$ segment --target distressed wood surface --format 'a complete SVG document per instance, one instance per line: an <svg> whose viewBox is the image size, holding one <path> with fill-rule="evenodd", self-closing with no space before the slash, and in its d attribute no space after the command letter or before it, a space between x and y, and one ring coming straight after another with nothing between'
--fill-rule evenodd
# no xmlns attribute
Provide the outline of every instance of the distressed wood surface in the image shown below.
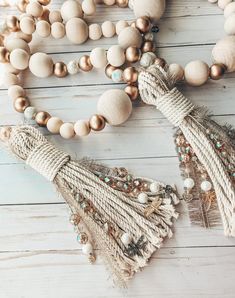
<svg viewBox="0 0 235 298"><path fill-rule="evenodd" d="M69 220L68 209L51 184L1 148L0 159L0 298L7 298L119 298L123 297L162 298L234 297L235 241L224 237L222 228L215 228L208 230L190 225L186 208L183 203L179 208L181 215L175 226L175 236L164 243L163 248L156 253L148 268L136 276L127 290L116 289L101 259L92 267L82 254ZM100 160L111 166L124 165L138 175L151 177L177 186L181 192L182 186L173 140L174 129L156 109L136 102L131 119L120 127L108 127L103 131L85 138L66 141L56 136L48 136L57 146L68 151L75 158L87 156ZM166 13L159 25L160 32L156 37L159 55L167 59L168 63L177 62L184 65L191 60L200 58L211 64L211 50L216 41L224 35L222 10L204 0L169 0ZM108 88L123 88L121 84L114 84L107 79L102 72L93 72L63 79L40 80L25 72L21 78L33 104L69 121L85 118L95 112L97 99ZM212 112L213 117L219 122L235 124L235 74L230 74L218 82L211 82L199 88L180 85L179 88L197 104L207 106ZM94 47L101 46L107 48L117 42L116 38L87 43L79 47L71 44L64 38L60 42L49 39L43 40L35 37L31 45L32 51L42 51L52 54L54 61L62 60L66 62L89 52ZM16 125L24 122L22 116L14 111L4 88L0 86L0 125ZM90 17L87 21L100 23L104 20L108 19L116 22L121 19L133 20L133 13L127 9L99 7L96 17ZM55 0L51 6L57 9L61 4L61 0ZM0 17L4 16L7 11L0 9Z"/></svg>

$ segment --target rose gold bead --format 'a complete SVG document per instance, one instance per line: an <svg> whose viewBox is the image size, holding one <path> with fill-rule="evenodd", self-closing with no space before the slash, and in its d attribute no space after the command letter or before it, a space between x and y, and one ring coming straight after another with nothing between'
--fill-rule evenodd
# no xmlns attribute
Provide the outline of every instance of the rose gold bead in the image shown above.
<svg viewBox="0 0 235 298"><path fill-rule="evenodd" d="M22 113L23 113L25 109L29 106L29 102L27 98L23 97L18 97L14 102L14 107L17 112Z"/></svg>
<svg viewBox="0 0 235 298"><path fill-rule="evenodd" d="M128 85L125 89L125 91L132 101L134 101L138 98L139 94L139 91L137 87L136 86Z"/></svg>
<svg viewBox="0 0 235 298"><path fill-rule="evenodd" d="M102 116L98 115L94 115L90 118L89 123L89 124L92 130L96 131L100 131L104 129L105 125L105 120Z"/></svg>
<svg viewBox="0 0 235 298"><path fill-rule="evenodd" d="M9 140L10 139L11 131L12 131L11 127L2 127L0 130L0 140L4 142Z"/></svg>
<svg viewBox="0 0 235 298"><path fill-rule="evenodd" d="M35 120L38 125L44 127L46 126L48 121L51 117L49 113L42 111L40 112L38 112L35 117Z"/></svg>
<svg viewBox="0 0 235 298"><path fill-rule="evenodd" d="M12 15L11 15L7 17L6 20L6 24L8 28L11 32L15 32L19 31L19 21L17 17Z"/></svg>
<svg viewBox="0 0 235 298"><path fill-rule="evenodd" d="M85 55L81 57L79 61L79 65L80 69L86 72L87 72L91 71L93 67L91 63L90 58L88 55Z"/></svg>
<svg viewBox="0 0 235 298"><path fill-rule="evenodd" d="M49 4L50 4L51 0L37 0L41 5L46 6Z"/></svg>
<svg viewBox="0 0 235 298"><path fill-rule="evenodd" d="M116 0L116 4L120 7L124 8L128 6L129 0Z"/></svg>
<svg viewBox="0 0 235 298"><path fill-rule="evenodd" d="M150 52L155 52L155 48L154 43L153 41L145 41L142 46L142 51L143 53Z"/></svg>
<svg viewBox="0 0 235 298"><path fill-rule="evenodd" d="M151 27L151 23L148 17L139 17L141 18L137 18L136 23L136 28L142 33L146 33L150 31Z"/></svg>
<svg viewBox="0 0 235 298"><path fill-rule="evenodd" d="M226 69L226 66L223 64L213 64L210 68L210 78L214 80L218 80L222 78L225 73Z"/></svg>
<svg viewBox="0 0 235 298"><path fill-rule="evenodd" d="M48 22L49 24L49 16L50 12L48 8L46 7L43 8L43 13L41 17L38 18L38 20L43 20Z"/></svg>
<svg viewBox="0 0 235 298"><path fill-rule="evenodd" d="M158 65L162 67L163 69L165 67L166 63L166 61L162 58L157 57L154 62L155 65Z"/></svg>
<svg viewBox="0 0 235 298"><path fill-rule="evenodd" d="M105 73L108 78L111 78L112 76L113 71L117 69L117 68L109 64L108 64L105 69Z"/></svg>
<svg viewBox="0 0 235 298"><path fill-rule="evenodd" d="M18 10L21 12L26 12L26 6L28 5L29 1L30 0L18 0L17 5L16 5Z"/></svg>
<svg viewBox="0 0 235 298"><path fill-rule="evenodd" d="M0 63L8 63L10 59L10 54L8 50L4 47L0 47Z"/></svg>
<svg viewBox="0 0 235 298"><path fill-rule="evenodd" d="M54 65L54 73L56 77L61 78L67 76L68 72L67 67L65 64L66 63L60 62L56 62Z"/></svg>
<svg viewBox="0 0 235 298"><path fill-rule="evenodd" d="M123 77L124 81L128 84L132 84L137 82L138 78L138 72L135 67L129 67L125 69L123 73Z"/></svg>
<svg viewBox="0 0 235 298"><path fill-rule="evenodd" d="M126 57L126 61L133 63L137 62L138 61L139 61L141 55L141 51L138 48L134 47L128 47L126 50L126 54L125 52Z"/></svg>

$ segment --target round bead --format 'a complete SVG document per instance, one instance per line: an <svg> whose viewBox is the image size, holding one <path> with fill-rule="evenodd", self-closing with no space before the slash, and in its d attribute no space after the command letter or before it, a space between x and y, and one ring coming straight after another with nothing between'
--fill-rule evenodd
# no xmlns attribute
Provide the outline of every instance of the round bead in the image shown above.
<svg viewBox="0 0 235 298"><path fill-rule="evenodd" d="M51 117L49 113L42 111L40 112L38 112L35 117L35 120L38 125L44 127L46 126L48 121Z"/></svg>
<svg viewBox="0 0 235 298"><path fill-rule="evenodd" d="M124 81L128 84L132 84L137 82L138 78L138 72L135 67L129 67L125 69L123 73L123 77Z"/></svg>
<svg viewBox="0 0 235 298"><path fill-rule="evenodd" d="M211 190L212 189L212 185L210 181L204 181L200 184L202 185L200 186L203 191L207 192Z"/></svg>
<svg viewBox="0 0 235 298"><path fill-rule="evenodd" d="M222 64L213 64L210 68L210 78L214 80L218 80L222 78L225 73L226 69L226 67Z"/></svg>
<svg viewBox="0 0 235 298"><path fill-rule="evenodd" d="M17 112L22 113L26 110L25 109L29 106L29 100L28 102L27 98L23 97L20 97L14 100L14 107Z"/></svg>
<svg viewBox="0 0 235 298"><path fill-rule="evenodd" d="M104 129L105 125L105 119L100 115L93 115L90 119L89 121L89 125L92 130L96 131L100 131Z"/></svg>
<svg viewBox="0 0 235 298"><path fill-rule="evenodd" d="M154 62L156 58L156 55L155 54L151 52L146 52L148 53L143 53L140 60L140 65L146 68L152 65Z"/></svg>
<svg viewBox="0 0 235 298"><path fill-rule="evenodd" d="M19 29L19 21L17 17L12 15L8 15L10 16L7 16L6 20L6 24L9 31L14 32L18 31Z"/></svg>
<svg viewBox="0 0 235 298"><path fill-rule="evenodd" d="M75 60L70 61L67 65L67 69L69 74L74 75L78 73L79 69L78 62Z"/></svg>
<svg viewBox="0 0 235 298"><path fill-rule="evenodd" d="M101 27L102 31L104 37L109 38L113 37L114 36L116 32L115 25L110 21L105 21L102 25Z"/></svg>
<svg viewBox="0 0 235 298"><path fill-rule="evenodd" d="M224 10L227 5L233 1L234 0L218 0L218 7Z"/></svg>
<svg viewBox="0 0 235 298"><path fill-rule="evenodd" d="M124 20L121 20L117 22L116 25L116 34L119 35L122 30L127 27L129 27L129 26L128 22Z"/></svg>
<svg viewBox="0 0 235 298"><path fill-rule="evenodd" d="M82 3L82 8L83 12L87 15L91 15L95 14L96 10L96 6L94 0L84 0Z"/></svg>
<svg viewBox="0 0 235 298"><path fill-rule="evenodd" d="M54 65L54 73L56 77L61 78L67 76L68 73L66 64L62 62L56 62Z"/></svg>
<svg viewBox="0 0 235 298"><path fill-rule="evenodd" d="M60 132L59 130L61 137L63 137L65 139L69 139L73 138L75 134L74 129L74 127L72 123L63 123L60 128Z"/></svg>
<svg viewBox="0 0 235 298"><path fill-rule="evenodd" d="M116 0L102 0L104 1L101 0L101 4L102 2L106 5L111 6L115 4Z"/></svg>
<svg viewBox="0 0 235 298"><path fill-rule="evenodd" d="M155 22L159 20L163 14L165 10L165 0L150 0L146 1L140 0L135 0L133 4L134 11L136 18L145 16L149 17Z"/></svg>
<svg viewBox="0 0 235 298"><path fill-rule="evenodd" d="M72 43L77 44L81 44L85 42L87 40L88 36L88 27L86 23L82 19L76 18L71 18L66 24L66 35L67 37ZM75 2L74 0L73 2Z"/></svg>
<svg viewBox="0 0 235 298"><path fill-rule="evenodd" d="M192 189L195 185L195 183L193 179L191 178L186 178L184 181L184 187L188 189Z"/></svg>
<svg viewBox="0 0 235 298"><path fill-rule="evenodd" d="M230 16L231 14L235 13L235 2L232 2L230 3L225 7L224 12L224 17L226 18Z"/></svg>
<svg viewBox="0 0 235 298"><path fill-rule="evenodd" d="M136 23L136 28L142 33L146 33L150 31L151 27L151 23L149 19L150 18L144 17L139 17L141 18L137 18Z"/></svg>
<svg viewBox="0 0 235 298"><path fill-rule="evenodd" d="M146 204L148 201L148 195L145 193L141 193L138 195L138 199L139 203L144 204Z"/></svg>
<svg viewBox="0 0 235 298"><path fill-rule="evenodd" d="M129 0L116 0L116 5L117 5L122 8L124 8L128 6L128 4Z"/></svg>
<svg viewBox="0 0 235 298"><path fill-rule="evenodd" d="M213 60L217 63L221 63L225 65L227 69L227 72L231 72L235 71L235 36L227 36L225 37L216 43L215 47L213 48L212 53Z"/></svg>
<svg viewBox="0 0 235 298"><path fill-rule="evenodd" d="M145 41L143 44L141 49L143 53L151 52L155 52L155 48L154 43L153 41Z"/></svg>
<svg viewBox="0 0 235 298"><path fill-rule="evenodd" d="M5 73L3 79L3 83L6 88L8 88L13 85L18 85L20 84L18 76L14 74L10 73Z"/></svg>
<svg viewBox="0 0 235 298"><path fill-rule="evenodd" d="M22 32L28 35L32 34L32 32L33 34L36 28L34 20L30 17L25 17L20 20L20 28Z"/></svg>
<svg viewBox="0 0 235 298"><path fill-rule="evenodd" d="M158 191L159 193L160 187L159 183L156 182L152 182L150 185L150 191L153 193L157 193Z"/></svg>
<svg viewBox="0 0 235 298"><path fill-rule="evenodd" d="M4 47L0 47L0 63L5 63L9 62L10 56L10 54L8 50Z"/></svg>
<svg viewBox="0 0 235 298"><path fill-rule="evenodd" d="M43 13L41 17L37 19L40 21L43 20L49 23L49 16L50 12L48 8L44 7L43 9Z"/></svg>
<svg viewBox="0 0 235 298"><path fill-rule="evenodd" d="M35 1L36 2L31 2L27 5L26 9L26 13L31 15L36 18L38 18L42 16L43 12L43 8L41 4Z"/></svg>
<svg viewBox="0 0 235 298"><path fill-rule="evenodd" d="M64 37L65 35L65 27L63 23L58 22L54 22L51 26L51 33L52 37L56 39L60 39Z"/></svg>
<svg viewBox="0 0 235 298"><path fill-rule="evenodd" d="M8 96L13 100L17 99L15 98L24 97L25 95L25 91L21 86L17 85L12 85L8 90Z"/></svg>
<svg viewBox="0 0 235 298"><path fill-rule="evenodd" d="M125 91L132 101L134 101L138 98L139 94L139 91L137 87L136 86L128 85L127 87L126 85Z"/></svg>
<svg viewBox="0 0 235 298"><path fill-rule="evenodd" d="M82 8L79 2L77 1L72 0L68 0L63 3L63 4L60 11L62 17L65 22L66 22L73 18L81 18L83 17L83 13Z"/></svg>
<svg viewBox="0 0 235 298"><path fill-rule="evenodd" d="M138 48L134 47L128 47L126 50L126 61L132 63L137 63L135 62L139 61L141 54L140 50Z"/></svg>
<svg viewBox="0 0 235 298"><path fill-rule="evenodd" d="M18 0L16 4L17 9L21 12L26 12L26 8L29 2L28 0Z"/></svg>
<svg viewBox="0 0 235 298"><path fill-rule="evenodd" d="M98 113L104 117L109 124L115 126L115 125L119 125L123 123L130 117L132 110L132 105L131 101L129 97L123 90L115 89L110 89L112 90L108 90L102 94L98 101L97 108Z"/></svg>
<svg viewBox="0 0 235 298"><path fill-rule="evenodd" d="M132 27L126 27L119 33L118 40L119 45L124 49L128 48L129 47L135 47L140 48L142 43L142 37L139 31L136 29Z"/></svg>
<svg viewBox="0 0 235 298"><path fill-rule="evenodd" d="M2 141L6 141L10 139L11 131L11 127L4 127L0 128L0 140Z"/></svg>
<svg viewBox="0 0 235 298"><path fill-rule="evenodd" d="M30 107L30 106L26 108L24 112L24 118L28 120L34 120L36 115L36 108L34 107Z"/></svg>
<svg viewBox="0 0 235 298"><path fill-rule="evenodd" d="M61 14L59 10L53 10L55 11L51 11L49 15L49 20L51 24L55 23L56 22L62 22L62 19Z"/></svg>
<svg viewBox="0 0 235 298"><path fill-rule="evenodd" d="M45 38L49 36L51 32L51 28L50 24L46 21L44 20L40 20L42 21L37 22L36 27L36 31L39 36Z"/></svg>
<svg viewBox="0 0 235 298"><path fill-rule="evenodd" d="M50 4L51 0L37 0L41 5L46 6Z"/></svg>
<svg viewBox="0 0 235 298"><path fill-rule="evenodd" d="M75 132L77 136L81 137L86 136L89 134L91 129L88 122L84 120L79 120L75 123L74 128Z"/></svg>
<svg viewBox="0 0 235 298"><path fill-rule="evenodd" d="M96 68L102 68L106 67L108 61L107 60L106 50L101 48L96 48L92 50L90 54L90 60L92 65Z"/></svg>
<svg viewBox="0 0 235 298"><path fill-rule="evenodd" d="M53 72L53 62L52 58L48 55L44 53L39 53L41 52L37 53L36 53L31 56L29 62L29 68L30 70L36 77L43 78L49 77Z"/></svg>
<svg viewBox="0 0 235 298"><path fill-rule="evenodd" d="M10 52L16 49L20 49L24 50L29 53L30 53L30 49L27 43L27 42L22 39L16 38L9 38L4 41L4 45L9 52Z"/></svg>
<svg viewBox="0 0 235 298"><path fill-rule="evenodd" d="M120 46L116 45L110 47L107 53L107 57L109 64L111 64L113 66L118 67L122 66L125 62L125 55L124 51Z"/></svg>
<svg viewBox="0 0 235 298"><path fill-rule="evenodd" d="M192 61L186 65L184 72L185 79L188 84L192 86L200 86L204 84L208 79L209 73L209 69L208 65L205 62L198 60L194 61Z"/></svg>
<svg viewBox="0 0 235 298"><path fill-rule="evenodd" d="M98 24L92 24L90 25L89 26L89 38L92 40L99 40L102 36L102 30L100 25Z"/></svg>
<svg viewBox="0 0 235 298"><path fill-rule="evenodd" d="M131 235L127 234L129 233L124 233L123 235L122 233L121 239L122 243L126 246L127 246L132 242L132 238Z"/></svg>
<svg viewBox="0 0 235 298"><path fill-rule="evenodd" d="M227 35L234 35L235 33L235 13L231 14L230 17L229 15L225 21L224 26L224 30Z"/></svg>
<svg viewBox="0 0 235 298"><path fill-rule="evenodd" d="M79 60L79 65L80 69L86 72L91 71L93 67L92 63L91 65L90 57L87 55L82 56Z"/></svg>
<svg viewBox="0 0 235 298"><path fill-rule="evenodd" d="M115 71L117 68L109 64L108 64L105 69L105 73L108 78L112 78L112 74L114 70Z"/></svg>
<svg viewBox="0 0 235 298"><path fill-rule="evenodd" d="M58 134L60 133L60 129L63 123L63 122L60 118L56 117L51 117L48 121L46 126L47 126L48 131L54 134Z"/></svg>
<svg viewBox="0 0 235 298"><path fill-rule="evenodd" d="M83 254L88 255L89 255L93 252L93 248L91 244L89 243L87 243L82 246L82 250Z"/></svg>
<svg viewBox="0 0 235 298"><path fill-rule="evenodd" d="M174 64L170 64L168 69L168 73L173 81L176 82L181 81L179 80L183 80L184 76L184 70L182 66L178 64L172 63Z"/></svg>
<svg viewBox="0 0 235 298"><path fill-rule="evenodd" d="M20 70L26 70L24 69L28 68L29 62L29 54L25 51L21 49L16 49L12 51L10 55L10 62L13 67Z"/></svg>
<svg viewBox="0 0 235 298"><path fill-rule="evenodd" d="M121 69L117 69L113 71L111 76L112 80L116 83L119 83L123 81L123 71Z"/></svg>

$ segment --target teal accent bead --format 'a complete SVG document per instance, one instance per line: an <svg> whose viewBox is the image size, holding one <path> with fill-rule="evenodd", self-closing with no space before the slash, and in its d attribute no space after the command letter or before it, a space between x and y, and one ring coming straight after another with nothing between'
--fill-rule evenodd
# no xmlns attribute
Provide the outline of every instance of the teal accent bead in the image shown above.
<svg viewBox="0 0 235 298"><path fill-rule="evenodd" d="M112 80L117 83L122 82L123 76L123 71L121 69L117 69L113 71L112 74Z"/></svg>

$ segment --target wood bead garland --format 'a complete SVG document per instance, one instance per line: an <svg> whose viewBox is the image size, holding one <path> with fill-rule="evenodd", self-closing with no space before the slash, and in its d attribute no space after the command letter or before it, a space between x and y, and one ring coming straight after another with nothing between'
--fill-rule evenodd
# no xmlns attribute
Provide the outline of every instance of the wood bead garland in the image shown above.
<svg viewBox="0 0 235 298"><path fill-rule="evenodd" d="M122 66L125 62L125 53L122 47L118 45L115 45L110 47L107 53L107 58L110 65L117 67Z"/></svg>
<svg viewBox="0 0 235 298"><path fill-rule="evenodd" d="M19 49L14 49L10 54L10 62L13 67L20 70L26 70L24 69L28 68L29 62L29 55L25 50Z"/></svg>
<svg viewBox="0 0 235 298"><path fill-rule="evenodd" d="M48 77L52 75L54 66L52 58L49 55L42 53L39 52L34 54L30 57L29 64L29 68L32 73L36 76L40 78L44 78Z"/></svg>
<svg viewBox="0 0 235 298"><path fill-rule="evenodd" d="M88 26L82 19L78 18L70 18L66 24L66 34L67 38L73 43L76 44L80 44L84 43L87 39L89 35ZM71 0L72 1L74 2L75 1Z"/></svg>
<svg viewBox="0 0 235 298"><path fill-rule="evenodd" d="M104 49L100 48L96 48L91 51L90 58L91 64L96 68L102 68L106 67L108 60L107 62L107 58L106 51Z"/></svg>
<svg viewBox="0 0 235 298"><path fill-rule="evenodd" d="M62 19L66 22L70 20L70 19L77 18L81 18L83 17L83 13L82 8L79 2L72 0L68 0L63 3L63 4L60 11ZM74 25L76 24L75 22Z"/></svg>
<svg viewBox="0 0 235 298"><path fill-rule="evenodd" d="M204 62L199 60L195 60L197 61L192 61L186 65L184 73L184 76L187 83L192 86L200 86L204 84L208 79L209 73L209 69L208 65Z"/></svg>
<svg viewBox="0 0 235 298"><path fill-rule="evenodd" d="M118 40L119 45L124 49L126 49L129 47L135 47L140 48L142 43L142 37L140 33L136 28L130 27L126 27L119 33Z"/></svg>

